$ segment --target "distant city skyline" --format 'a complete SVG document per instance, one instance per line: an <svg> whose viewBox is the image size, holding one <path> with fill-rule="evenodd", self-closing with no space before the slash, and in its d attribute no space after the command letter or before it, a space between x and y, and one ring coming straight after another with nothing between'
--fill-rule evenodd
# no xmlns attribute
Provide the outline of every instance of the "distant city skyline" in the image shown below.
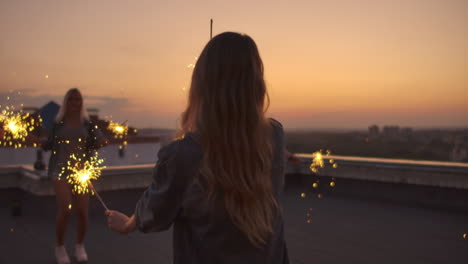
<svg viewBox="0 0 468 264"><path fill-rule="evenodd" d="M27 106L39 107L52 100L60 104L65 93L70 87L79 87L84 94L86 107L100 108L100 115L119 121L126 121L135 127L176 128L180 113L184 108L193 64L209 37L209 19L214 18L213 35L229 30L246 33L256 40L265 65L265 75L271 100L269 115L281 121L286 129L367 129L371 124L419 128L454 127L468 127L468 76L466 63L468 59L468 1L460 0L438 1L434 0L390 1L359 0L301 1L176 1L166 2L145 0L132 2L123 0L79 1L48 0L40 1L0 1L0 104L5 104L5 97L20 92L16 101Z"/></svg>

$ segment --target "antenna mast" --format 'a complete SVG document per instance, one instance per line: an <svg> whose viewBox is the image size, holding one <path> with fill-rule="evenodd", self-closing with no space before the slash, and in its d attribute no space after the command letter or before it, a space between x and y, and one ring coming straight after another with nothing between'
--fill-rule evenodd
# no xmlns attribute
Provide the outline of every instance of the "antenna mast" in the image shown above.
<svg viewBox="0 0 468 264"><path fill-rule="evenodd" d="M210 39L212 39L212 33L213 23L213 19L210 19Z"/></svg>

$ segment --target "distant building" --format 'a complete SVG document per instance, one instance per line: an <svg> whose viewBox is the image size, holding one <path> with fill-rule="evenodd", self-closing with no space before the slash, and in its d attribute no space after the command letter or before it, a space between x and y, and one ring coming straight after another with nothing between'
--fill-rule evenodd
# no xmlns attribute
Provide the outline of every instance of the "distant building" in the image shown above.
<svg viewBox="0 0 468 264"><path fill-rule="evenodd" d="M467 162L468 160L468 135L464 135L456 138L454 144L451 155L451 160L454 161L463 162Z"/></svg>
<svg viewBox="0 0 468 264"><path fill-rule="evenodd" d="M375 125L372 125L368 127L368 136L366 140L366 141L375 139L380 138L384 140L389 140L408 141L413 135L413 130L411 127L407 127L401 128L398 126L394 125L388 126L388 125L383 127L382 131L380 131L379 126Z"/></svg>
<svg viewBox="0 0 468 264"><path fill-rule="evenodd" d="M455 146L452 150L451 156L451 160L459 162L468 161L468 148L460 146Z"/></svg>
<svg viewBox="0 0 468 264"><path fill-rule="evenodd" d="M407 140L411 138L413 134L413 129L409 127L406 127L402 128L400 132L401 138L405 139Z"/></svg>
<svg viewBox="0 0 468 264"><path fill-rule="evenodd" d="M398 126L384 126L383 131L383 136L387 138L399 138L400 132L400 127Z"/></svg>
<svg viewBox="0 0 468 264"><path fill-rule="evenodd" d="M379 128L377 125L371 125L373 126L369 126L368 131L368 138L370 139L374 139L378 137L380 133Z"/></svg>

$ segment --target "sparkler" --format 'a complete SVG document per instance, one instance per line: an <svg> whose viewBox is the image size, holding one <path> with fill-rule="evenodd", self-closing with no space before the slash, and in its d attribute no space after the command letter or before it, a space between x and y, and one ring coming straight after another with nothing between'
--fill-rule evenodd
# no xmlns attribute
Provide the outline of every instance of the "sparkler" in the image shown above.
<svg viewBox="0 0 468 264"><path fill-rule="evenodd" d="M315 173L318 173L320 168L324 168L325 166L325 161L326 157L330 156L331 152L328 150L324 153L323 154L321 149L320 151L313 152L312 157L313 157L312 162L310 166L310 170ZM338 166L333 159L329 159L329 163L331 164L333 168L337 168Z"/></svg>
<svg viewBox="0 0 468 264"><path fill-rule="evenodd" d="M25 142L30 132L32 132L36 127L40 125L41 119L37 122L29 113L26 113L21 110L16 112L14 106L6 106L0 113L0 125L3 131L4 131L1 139L0 137L0 146L11 146L17 148L25 146Z"/></svg>
<svg viewBox="0 0 468 264"><path fill-rule="evenodd" d="M322 150L318 151L317 151L312 154L313 159L311 164L310 166L310 170L315 173L318 173L319 168L323 168L325 165L323 157L324 155L322 152ZM326 155L329 155L330 152L328 150Z"/></svg>
<svg viewBox="0 0 468 264"><path fill-rule="evenodd" d="M108 127L108 128L113 134L115 139L123 139L127 136L128 132L128 125L124 124L127 122L125 120L125 122L121 124L117 122L110 121Z"/></svg>
<svg viewBox="0 0 468 264"><path fill-rule="evenodd" d="M123 124L117 122L111 121L109 121L108 130L110 130L113 134L115 139L123 140L122 141L118 148L119 150L119 155L122 157L124 154L124 150L127 144L126 138L128 134L128 125L126 125L126 121L122 123ZM136 130L133 131L136 133Z"/></svg>
<svg viewBox="0 0 468 264"><path fill-rule="evenodd" d="M73 187L72 192L79 194L84 194L88 193L95 194L98 199L106 210L108 209L104 202L96 190L90 180L97 180L101 175L102 169L106 167L100 165L105 161L99 158L97 152L94 156L88 157L84 153L82 157L71 154L67 162L67 166L62 168L62 170L59 175L59 179L65 174L67 174L66 179Z"/></svg>
<svg viewBox="0 0 468 264"><path fill-rule="evenodd" d="M330 156L331 152L328 150L324 152L322 151L324 150L320 150L313 153L312 154L312 162L309 167L312 172L316 174L318 174L319 170L325 167L327 158ZM312 188L316 190L318 190L320 184L318 179L313 183L312 184ZM328 161L334 169L338 166L333 159L328 159ZM334 179L333 177L331 182L330 180L329 187L333 188L336 184ZM319 199L323 198L323 195L319 193L317 196ZM305 193L302 193L301 196L303 198L305 197Z"/></svg>

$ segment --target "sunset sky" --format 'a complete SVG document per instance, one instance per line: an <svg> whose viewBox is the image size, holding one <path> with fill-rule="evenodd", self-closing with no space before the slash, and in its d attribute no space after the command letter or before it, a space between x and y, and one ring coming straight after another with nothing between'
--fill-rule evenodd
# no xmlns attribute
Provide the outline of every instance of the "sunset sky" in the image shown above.
<svg viewBox="0 0 468 264"><path fill-rule="evenodd" d="M15 94L17 102L39 107L51 100L60 102L68 88L77 87L84 93L86 106L99 108L101 117L110 116L117 121L129 120L130 125L141 127L175 128L179 114L184 108L192 69L188 65L194 62L209 38L209 19L214 19L213 34L229 31L246 33L256 41L265 65L265 73L271 101L269 115L281 121L287 129L306 128L366 128L370 124L421 127L468 127L468 0L358 0L256 1L238 0L234 1L92 0L2 0L0 6L0 104L7 95Z"/></svg>

